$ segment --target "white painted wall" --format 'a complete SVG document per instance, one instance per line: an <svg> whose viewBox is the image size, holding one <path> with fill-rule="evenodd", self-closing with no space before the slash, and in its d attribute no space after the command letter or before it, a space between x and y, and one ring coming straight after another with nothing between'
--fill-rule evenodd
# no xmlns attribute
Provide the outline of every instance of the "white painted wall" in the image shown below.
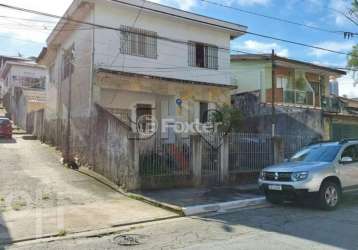
<svg viewBox="0 0 358 250"><path fill-rule="evenodd" d="M16 65L12 65L8 72L4 78L5 79L3 86L4 86L2 90L4 94L6 93L11 89L15 87L22 87L20 83L16 80L14 80L14 77L25 77L42 78L47 76L47 70L43 68L34 67L28 66Z"/></svg>
<svg viewBox="0 0 358 250"><path fill-rule="evenodd" d="M92 60L92 30L84 26L78 26L78 30L71 32L67 32L68 36L56 49L54 59L48 63L48 72L52 66L53 68L53 79L48 78L46 90L47 92L47 106L45 116L48 120L59 118L66 119L67 117L67 108L69 97L69 78L62 80L62 74L63 56L66 50L69 50L74 44L74 58L73 63L74 67L74 71L71 77L72 91L72 107L71 109L73 118L89 117L90 105L91 82L92 74L91 66ZM84 21L91 22L91 16L89 15Z"/></svg>
<svg viewBox="0 0 358 250"><path fill-rule="evenodd" d="M158 59L150 59L120 54L120 31L104 29L95 29L95 61L96 67L110 68L111 69L179 79L224 84L230 84L230 54L228 50L219 50L219 70L212 70L193 67L188 67L188 45L165 41L158 39ZM230 48L230 33L225 31L180 19L176 19L163 15L142 11L138 18L138 10L132 8L115 5L110 3L105 4L103 3L95 5L95 23L119 28L122 25L133 26L151 31L157 32L159 36L172 38L173 40L194 41L215 45L221 48ZM176 69L162 69L172 67Z"/></svg>

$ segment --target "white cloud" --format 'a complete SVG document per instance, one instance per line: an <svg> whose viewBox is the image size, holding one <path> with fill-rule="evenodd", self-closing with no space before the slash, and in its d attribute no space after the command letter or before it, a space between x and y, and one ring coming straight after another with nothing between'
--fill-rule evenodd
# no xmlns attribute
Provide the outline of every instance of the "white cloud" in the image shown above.
<svg viewBox="0 0 358 250"><path fill-rule="evenodd" d="M195 0L176 0L172 1L168 0L149 0L149 1L162 4L169 5L173 5L174 2L174 6L179 8L183 10L191 10L196 4L195 5Z"/></svg>
<svg viewBox="0 0 358 250"><path fill-rule="evenodd" d="M335 23L340 26L343 26L350 22L345 16L338 12L348 13L347 12L351 6L351 1L339 0L331 0L329 3L329 7L334 10L337 10L335 11L331 11L332 13L333 18L335 19Z"/></svg>
<svg viewBox="0 0 358 250"><path fill-rule="evenodd" d="M19 39L31 41L40 43L44 43L49 34L51 29L56 23L57 19L48 18L34 14L26 13L5 8L1 8L0 16L6 16L25 19L33 19L38 20L43 22L31 22L20 20L4 18L0 18L0 35L10 37L14 40ZM2 0L1 3L39 11L53 14L58 15L62 15L73 0L50 1L46 0L27 1L29 0ZM44 27L47 27L48 30L45 30Z"/></svg>
<svg viewBox="0 0 358 250"><path fill-rule="evenodd" d="M279 44L275 43L264 43L253 40L248 40L244 42L237 44L233 43L233 48L238 50L242 50L246 52L255 53L271 53L272 49L274 49L276 54L280 56L287 57L289 56L289 52L287 48L282 48Z"/></svg>
<svg viewBox="0 0 358 250"><path fill-rule="evenodd" d="M340 52L349 52L355 44L353 41L338 42L334 41L326 41L314 45L317 47L319 47L323 48ZM332 54L333 53L328 51L316 49L310 49L312 50L308 53L312 56L321 57L330 54Z"/></svg>
<svg viewBox="0 0 358 250"><path fill-rule="evenodd" d="M355 78L352 73L350 73L338 79L339 85L340 94L341 96L346 95L350 98L357 98L358 96L358 86L355 85L356 81L356 80L353 79Z"/></svg>
<svg viewBox="0 0 358 250"><path fill-rule="evenodd" d="M237 4L243 6L248 6L259 5L263 5L263 6L267 5L272 1L270 0L225 0L224 3L225 4L230 5Z"/></svg>

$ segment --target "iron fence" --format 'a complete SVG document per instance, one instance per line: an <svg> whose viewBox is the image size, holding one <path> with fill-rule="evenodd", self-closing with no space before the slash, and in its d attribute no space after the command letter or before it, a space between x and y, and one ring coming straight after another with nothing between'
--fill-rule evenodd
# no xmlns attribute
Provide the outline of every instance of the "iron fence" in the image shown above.
<svg viewBox="0 0 358 250"><path fill-rule="evenodd" d="M257 172L267 166L273 164L273 144L271 135L261 134L235 133L237 134L230 134L228 139L229 141L229 171L232 173L238 173Z"/></svg>
<svg viewBox="0 0 358 250"><path fill-rule="evenodd" d="M317 139L316 137L306 136L286 135L281 136L284 146L284 158L287 159L291 158L294 154L306 146L310 144L316 140Z"/></svg>
<svg viewBox="0 0 358 250"><path fill-rule="evenodd" d="M171 141L165 138L161 138L160 136L153 136L152 138L140 140L137 144L139 153L139 162L140 176L155 176L159 177L164 176L190 176L192 173L192 158L190 137L181 136L176 134L175 138Z"/></svg>
<svg viewBox="0 0 358 250"><path fill-rule="evenodd" d="M202 154L201 164L202 163L201 169L201 173L204 183L215 185L220 183L220 178L221 156L221 147L223 143L223 135L219 134L206 134L201 136Z"/></svg>

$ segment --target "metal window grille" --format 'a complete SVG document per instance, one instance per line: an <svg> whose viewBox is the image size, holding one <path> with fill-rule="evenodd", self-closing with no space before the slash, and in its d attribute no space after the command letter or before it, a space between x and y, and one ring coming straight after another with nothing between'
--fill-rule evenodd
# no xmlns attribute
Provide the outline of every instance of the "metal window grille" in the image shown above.
<svg viewBox="0 0 358 250"><path fill-rule="evenodd" d="M68 78L74 71L74 67L72 62L73 58L73 54L74 46L73 46L68 50L66 51L63 57L62 74L62 80L64 80Z"/></svg>
<svg viewBox="0 0 358 250"><path fill-rule="evenodd" d="M122 54L157 59L157 33L155 32L145 30L137 28L126 26L121 26L121 45L120 49Z"/></svg>
<svg viewBox="0 0 358 250"><path fill-rule="evenodd" d="M199 43L193 42L189 42L188 45L188 52L189 66L194 67L196 67L212 69L218 70L219 67L218 62L218 56L219 50L217 46L210 45ZM204 49L204 53L198 53L203 47Z"/></svg>

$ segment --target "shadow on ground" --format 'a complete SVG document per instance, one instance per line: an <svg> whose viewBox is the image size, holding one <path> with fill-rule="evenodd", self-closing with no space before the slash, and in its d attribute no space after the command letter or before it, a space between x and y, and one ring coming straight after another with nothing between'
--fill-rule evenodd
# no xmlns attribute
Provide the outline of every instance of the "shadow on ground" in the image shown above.
<svg viewBox="0 0 358 250"><path fill-rule="evenodd" d="M12 242L11 236L6 225L2 217L1 211L0 213L0 250L4 250L5 248L4 246L9 243Z"/></svg>
<svg viewBox="0 0 358 250"><path fill-rule="evenodd" d="M146 191L138 192L138 194L143 195L153 200L168 204L174 205L180 207L185 207L203 205L226 202L242 200L259 197L261 194L255 184L254 187L248 190L242 190L240 186L236 187L223 187L201 188L187 188L173 189L150 191Z"/></svg>
<svg viewBox="0 0 358 250"><path fill-rule="evenodd" d="M234 233L238 225L247 227L294 237L344 249L358 249L358 241L357 237L358 227L358 194L346 195L344 201L338 210L334 211L323 211L312 205L300 205L292 203L288 203L281 206L244 210L230 214L222 214L214 216L206 216L195 218L199 220L210 221L213 220L222 224L222 229L228 233Z"/></svg>
<svg viewBox="0 0 358 250"><path fill-rule="evenodd" d="M0 138L0 144L13 144L17 142L15 138L9 139L4 138Z"/></svg>

